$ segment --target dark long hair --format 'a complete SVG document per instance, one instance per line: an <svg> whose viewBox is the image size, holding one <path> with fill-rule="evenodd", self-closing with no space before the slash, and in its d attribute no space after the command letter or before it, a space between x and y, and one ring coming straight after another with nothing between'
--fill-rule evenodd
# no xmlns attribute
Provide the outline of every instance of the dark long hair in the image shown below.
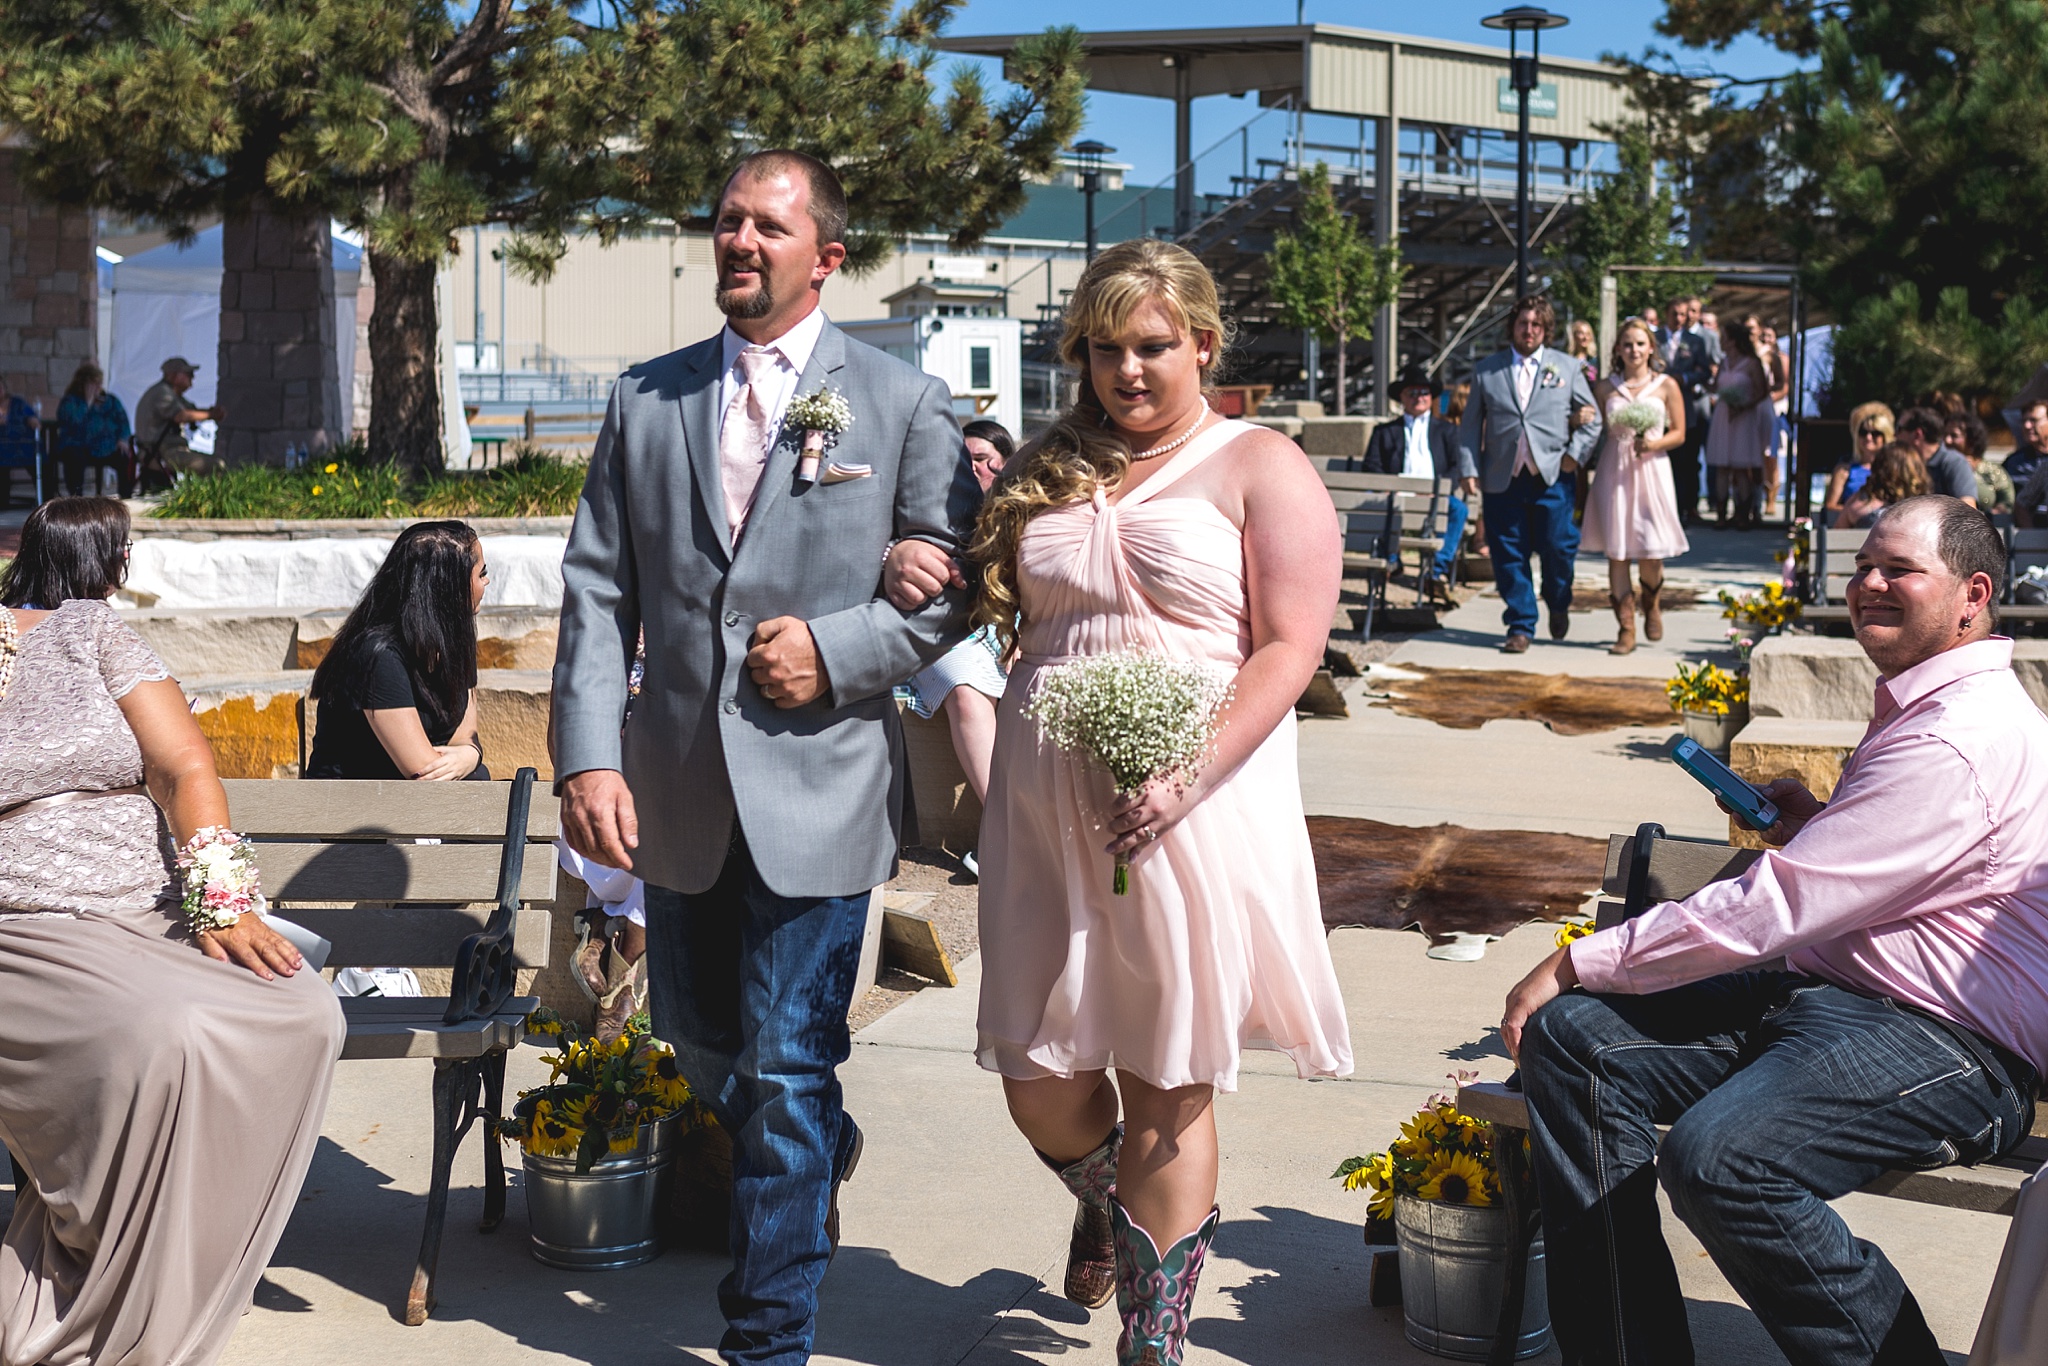
<svg viewBox="0 0 2048 1366"><path fill-rule="evenodd" d="M347 701L368 675L368 658L380 644L394 646L404 661L418 697L423 698L428 731L444 733L460 721L477 680L477 643L475 617L470 604L470 587L478 536L464 521L448 520L416 523L403 531L338 633L311 680L310 695L316 699L333 696Z"/></svg>
<svg viewBox="0 0 2048 1366"><path fill-rule="evenodd" d="M117 499L93 497L64 497L48 500L31 512L23 525L19 550L0 578L0 605L54 610L66 600L77 598L104 600L125 582L130 521L127 510Z"/></svg>

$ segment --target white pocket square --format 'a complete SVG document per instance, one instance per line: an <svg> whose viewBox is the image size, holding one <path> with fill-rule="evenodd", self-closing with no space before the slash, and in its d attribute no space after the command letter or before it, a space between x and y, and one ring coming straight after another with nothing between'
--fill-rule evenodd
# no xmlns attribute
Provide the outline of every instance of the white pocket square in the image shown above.
<svg viewBox="0 0 2048 1366"><path fill-rule="evenodd" d="M834 461L827 465L818 482L824 485L828 485L870 477L874 474L871 466L864 464L844 464Z"/></svg>

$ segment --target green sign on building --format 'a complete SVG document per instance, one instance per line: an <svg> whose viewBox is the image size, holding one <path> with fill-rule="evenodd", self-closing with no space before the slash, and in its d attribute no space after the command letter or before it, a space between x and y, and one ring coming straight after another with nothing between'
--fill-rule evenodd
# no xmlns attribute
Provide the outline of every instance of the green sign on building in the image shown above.
<svg viewBox="0 0 2048 1366"><path fill-rule="evenodd" d="M1540 82L1530 95L1530 113L1533 118L1555 119L1558 115L1558 86L1552 82ZM1497 106L1500 113L1516 115L1519 111L1518 96L1507 76L1497 78Z"/></svg>

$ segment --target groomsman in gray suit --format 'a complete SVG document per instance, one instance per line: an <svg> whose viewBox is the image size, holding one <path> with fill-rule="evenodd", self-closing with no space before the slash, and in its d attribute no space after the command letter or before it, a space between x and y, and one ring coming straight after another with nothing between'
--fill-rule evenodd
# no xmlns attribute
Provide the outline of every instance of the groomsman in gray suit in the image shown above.
<svg viewBox="0 0 2048 1366"><path fill-rule="evenodd" d="M944 383L840 333L820 310L820 289L845 258L846 198L833 171L807 155L773 150L747 157L725 185L713 231L722 333L627 371L615 385L566 550L559 656L554 675L555 761L565 835L577 852L644 878L654 1032L675 1047L683 1075L733 1139L732 1272L720 1286L726 1362L799 1366L812 1354L817 1289L837 1240L837 1189L858 1161L862 1135L843 1109L835 1070L851 1051L847 1023L871 890L895 874L905 756L891 689L965 635L966 601L956 589L907 614L880 597L881 564L893 541L918 537L957 554L980 499ZM824 390L845 398L853 421L808 472L799 455L806 434L783 421L792 401ZM625 721L628 672L644 630L646 663L643 689Z"/></svg>
<svg viewBox="0 0 2048 1366"><path fill-rule="evenodd" d="M1504 601L1505 653L1527 652L1537 623L1537 600L1530 561L1540 558L1551 638L1567 636L1579 532L1574 520L1573 472L1600 440L1602 424L1579 360L1544 345L1554 326L1552 306L1542 295L1519 299L1510 315L1510 345L1476 367L1460 433L1467 468L1477 468L1483 495L1483 516L1497 587Z"/></svg>

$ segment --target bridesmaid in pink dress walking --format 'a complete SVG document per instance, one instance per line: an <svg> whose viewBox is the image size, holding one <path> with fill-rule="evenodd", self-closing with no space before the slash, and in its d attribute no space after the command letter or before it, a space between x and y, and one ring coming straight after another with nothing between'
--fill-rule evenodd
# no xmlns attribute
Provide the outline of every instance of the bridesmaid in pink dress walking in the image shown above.
<svg viewBox="0 0 2048 1366"><path fill-rule="evenodd" d="M1212 413L1201 390L1227 339L1212 277L1190 252L1142 238L1104 250L1081 279L1067 316L1061 354L1080 374L1077 405L1007 469L983 508L973 552L983 574L978 618L1016 636L1017 663L999 711L990 793L982 828L980 1064L1000 1073L1016 1125L1078 1200L1066 1294L1092 1308L1116 1293L1123 1322L1117 1353L1121 1366L1178 1366L1198 1276L1219 1218L1213 1094L1235 1089L1242 1048L1285 1051L1303 1077L1349 1075L1352 1065L1345 1011L1326 943L1297 777L1294 704L1321 661L1341 579L1341 540L1332 504L1301 450L1276 433ZM1039 669L1067 659L1128 649L1149 649L1231 670L1236 681L1209 765L1198 774L1119 799L1108 776L1044 743L1022 710ZM1130 894L1111 894L1113 859L1131 858Z"/></svg>
<svg viewBox="0 0 2048 1366"><path fill-rule="evenodd" d="M1631 581L1630 562L1638 564L1645 635L1653 642L1662 638L1661 594L1664 560L1688 551L1667 453L1685 442L1685 398L1674 378L1661 373L1663 363L1646 322L1631 317L1619 327L1612 358L1614 373L1594 385L1594 395L1606 418L1605 444L1592 479L1581 532L1581 548L1607 556L1611 599L1619 634L1609 653L1628 654L1636 647L1636 590ZM1637 405L1659 410L1658 420L1639 432L1616 416Z"/></svg>

